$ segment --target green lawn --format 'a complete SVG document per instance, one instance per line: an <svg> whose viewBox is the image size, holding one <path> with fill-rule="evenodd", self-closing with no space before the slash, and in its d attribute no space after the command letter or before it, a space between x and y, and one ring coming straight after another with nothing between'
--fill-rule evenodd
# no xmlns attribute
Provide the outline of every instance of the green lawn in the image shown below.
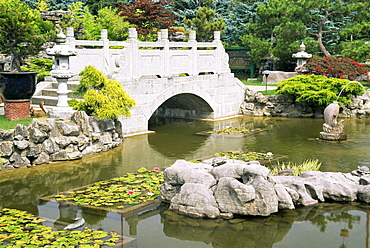
<svg viewBox="0 0 370 248"><path fill-rule="evenodd" d="M15 128L17 124L22 124L26 126L28 126L31 122L33 118L24 119L15 121L11 121L7 119L6 119L4 115L0 115L0 129L8 130L13 129ZM3 108L2 106L1 108Z"/></svg>

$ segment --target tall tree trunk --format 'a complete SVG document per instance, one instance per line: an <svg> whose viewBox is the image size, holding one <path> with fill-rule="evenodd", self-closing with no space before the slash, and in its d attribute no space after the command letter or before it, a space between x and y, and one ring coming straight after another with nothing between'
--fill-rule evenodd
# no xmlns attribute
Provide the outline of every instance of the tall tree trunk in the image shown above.
<svg viewBox="0 0 370 248"><path fill-rule="evenodd" d="M323 45L322 38L322 29L320 32L320 29L318 33L318 37L317 39L320 50L323 52L326 57L332 56L331 55L327 50L325 46Z"/></svg>

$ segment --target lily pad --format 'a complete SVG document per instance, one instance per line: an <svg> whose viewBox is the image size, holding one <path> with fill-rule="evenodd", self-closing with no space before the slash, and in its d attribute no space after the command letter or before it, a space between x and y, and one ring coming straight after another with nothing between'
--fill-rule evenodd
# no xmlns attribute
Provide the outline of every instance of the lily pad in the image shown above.
<svg viewBox="0 0 370 248"><path fill-rule="evenodd" d="M119 234L115 232L96 231L86 227L82 230L78 231L69 231L65 230L59 231L55 231L50 227L45 226L42 224L45 220L27 213L28 212L13 209L4 208L0 210L0 247L82 247L97 247L93 244L103 244L100 247L117 245L123 241L119 238Z"/></svg>
<svg viewBox="0 0 370 248"><path fill-rule="evenodd" d="M104 181L100 181L88 186L60 193L50 197L42 198L45 200L54 200L58 202L66 202L79 205L86 207L92 206L113 209L120 209L134 205L145 203L149 201L153 201L158 197L161 184L164 182L164 177L163 172L156 168L152 170L142 167L135 173L127 173L126 175Z"/></svg>

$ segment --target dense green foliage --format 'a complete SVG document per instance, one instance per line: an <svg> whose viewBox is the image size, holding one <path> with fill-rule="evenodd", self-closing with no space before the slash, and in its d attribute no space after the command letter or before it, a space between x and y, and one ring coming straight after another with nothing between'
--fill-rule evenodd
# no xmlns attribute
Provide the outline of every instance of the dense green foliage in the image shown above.
<svg viewBox="0 0 370 248"><path fill-rule="evenodd" d="M361 33L358 37L364 38L363 34L369 34L369 25L361 24L366 18L370 3L357 0L334 1L306 0L298 0L293 3L288 0L269 0L267 4L263 4L256 8L257 18L253 19L246 27L245 34L242 39L244 45L252 48L252 54L254 61L258 62L268 57L277 60L281 62L280 68L287 70L292 70L294 61L291 57L292 53L298 52L298 46L303 40L306 45L307 52L320 55L329 56L335 52L342 53L338 48L338 44L345 41L349 41L350 37L345 33L349 29L355 30L354 24L357 23L357 34Z"/></svg>
<svg viewBox="0 0 370 248"><path fill-rule="evenodd" d="M44 58L31 57L25 60L26 66L23 66L21 67L22 71L39 71L39 74L37 74L37 82L43 81L45 77L45 76L49 76L52 69L53 64L53 60Z"/></svg>
<svg viewBox="0 0 370 248"><path fill-rule="evenodd" d="M80 74L82 77L78 86L73 93L83 96L84 100L79 100L73 99L69 101L69 105L76 110L84 111L89 115L94 115L100 119L115 118L121 115L130 116L130 109L135 106L135 100L130 97L123 89L121 84L113 80L107 79L105 75L92 66L86 66L84 70Z"/></svg>
<svg viewBox="0 0 370 248"><path fill-rule="evenodd" d="M110 7L105 7L99 10L96 16L91 13L89 7L85 6L80 2L76 2L69 6L68 10L73 12L75 15L65 15L63 19L59 24L64 30L68 27L73 27L75 31L76 38L80 39L95 40L100 40L100 29L107 29L108 33L108 39L117 41L122 40L127 40L128 30L130 24L121 17L117 15L117 9Z"/></svg>
<svg viewBox="0 0 370 248"><path fill-rule="evenodd" d="M48 0L44 2L47 2L48 8L50 10L67 10L71 4L79 2L84 3L86 3L86 0ZM28 4L31 8L39 8L39 6L42 1L36 0L22 0L22 2L24 2Z"/></svg>
<svg viewBox="0 0 370 248"><path fill-rule="evenodd" d="M370 44L365 42L369 40L367 39L362 39L364 40L346 41L339 44L340 52L341 55L362 63L366 62L370 62Z"/></svg>
<svg viewBox="0 0 370 248"><path fill-rule="evenodd" d="M334 101L338 101L342 104L348 104L354 95L355 96L362 95L364 92L363 86L356 82L352 83L349 83L350 81L346 79L328 78L324 76L320 75L300 75L289 79L283 80L278 84L277 89L277 93L292 96L296 102L306 102L316 107L323 107L328 105Z"/></svg>
<svg viewBox="0 0 370 248"><path fill-rule="evenodd" d="M217 18L216 17L216 11L211 9L207 6L205 6L198 9L197 9L195 18L189 19L184 19L184 24L191 29L195 30L197 32L196 35L197 41L203 42L207 41L211 41L213 37L214 31L222 31L226 28L226 24L225 23L221 17Z"/></svg>
<svg viewBox="0 0 370 248"><path fill-rule="evenodd" d="M5 54L13 55L12 68L19 71L24 59L30 55L37 55L46 41L52 39L52 35L56 33L53 25L51 22L41 19L39 11L30 9L26 3L20 2L20 0L0 0L0 53Z"/></svg>

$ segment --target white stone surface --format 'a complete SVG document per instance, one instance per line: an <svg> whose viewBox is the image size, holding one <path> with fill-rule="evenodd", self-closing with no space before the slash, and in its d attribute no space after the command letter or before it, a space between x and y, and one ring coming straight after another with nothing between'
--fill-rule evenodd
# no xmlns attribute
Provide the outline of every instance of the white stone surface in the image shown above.
<svg viewBox="0 0 370 248"><path fill-rule="evenodd" d="M220 34L217 30L214 34L215 39L211 42L198 42L194 39L196 32L192 31L188 42L169 42L167 30L161 30L158 42L143 42L137 40L137 34L135 29L129 29L129 38L126 42L109 41L105 30L102 30L101 40L97 41L74 40L73 30L69 29L67 33L67 45L77 50L77 56L70 57L70 68L77 76L87 65L91 65L121 83L124 89L136 102L135 108L131 110L131 117L127 118L122 115L119 119L122 124L124 134L147 131L148 127L148 120L161 105L170 98L183 94L192 94L204 100L204 106L209 106L210 112L206 119L215 119L231 117L239 114L239 109L244 100L244 94L245 86L229 71L228 56L219 38ZM189 115L191 111L183 110L177 113L172 109L171 114ZM113 46L122 46L122 49L108 49ZM88 46L100 47L100 49L89 49Z"/></svg>

